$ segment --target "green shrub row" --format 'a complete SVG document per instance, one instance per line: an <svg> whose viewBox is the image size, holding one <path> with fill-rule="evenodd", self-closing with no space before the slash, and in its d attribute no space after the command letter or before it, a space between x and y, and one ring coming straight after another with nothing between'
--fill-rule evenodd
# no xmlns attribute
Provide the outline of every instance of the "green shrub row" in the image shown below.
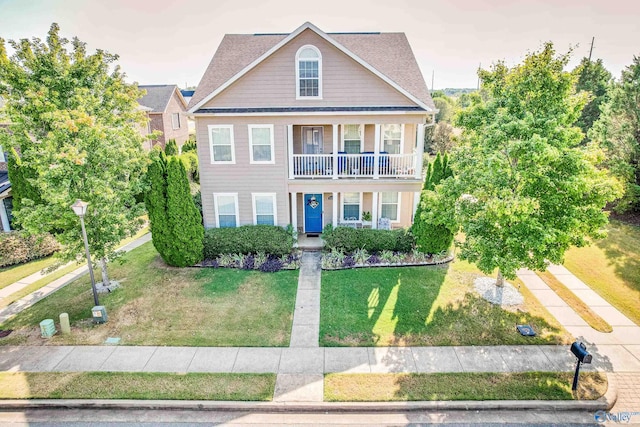
<svg viewBox="0 0 640 427"><path fill-rule="evenodd" d="M211 259L222 254L251 254L262 253L277 256L283 256L292 252L294 240L291 232L279 226L263 225L247 225L234 228L213 228L205 231L204 244L204 259Z"/></svg>
<svg viewBox="0 0 640 427"><path fill-rule="evenodd" d="M23 263L50 255L60 249L58 242L49 233L38 235L29 235L25 232L17 231L8 233L0 233L0 267L4 267L17 264Z"/></svg>
<svg viewBox="0 0 640 427"><path fill-rule="evenodd" d="M352 252L358 249L365 249L369 252L391 251L406 252L410 252L414 246L414 236L407 230L389 230L367 229L358 229L347 227L340 227L334 228L327 226L323 232L322 236L327 249L336 249L347 253Z"/></svg>

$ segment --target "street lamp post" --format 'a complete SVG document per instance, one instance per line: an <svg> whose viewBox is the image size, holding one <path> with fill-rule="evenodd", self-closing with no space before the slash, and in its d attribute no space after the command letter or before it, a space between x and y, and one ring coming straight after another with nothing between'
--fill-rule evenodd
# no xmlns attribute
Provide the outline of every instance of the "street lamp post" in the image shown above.
<svg viewBox="0 0 640 427"><path fill-rule="evenodd" d="M82 229L83 241L84 243L89 272L92 288L95 306L100 306L97 292L89 249L86 231L84 221L84 216L87 209L88 203L78 199L71 207L76 215L78 215L80 219Z"/></svg>

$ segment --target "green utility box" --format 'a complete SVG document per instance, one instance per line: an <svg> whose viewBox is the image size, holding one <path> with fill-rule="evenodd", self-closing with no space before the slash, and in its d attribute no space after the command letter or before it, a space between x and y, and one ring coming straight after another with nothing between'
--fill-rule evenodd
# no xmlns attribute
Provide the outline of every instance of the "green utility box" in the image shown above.
<svg viewBox="0 0 640 427"><path fill-rule="evenodd" d="M56 332L55 325L53 319L46 319L40 322L40 324L41 334L42 338L49 338L53 336Z"/></svg>
<svg viewBox="0 0 640 427"><path fill-rule="evenodd" d="M101 324L107 322L107 315L106 310L104 306L94 306L92 309L92 313L93 323Z"/></svg>

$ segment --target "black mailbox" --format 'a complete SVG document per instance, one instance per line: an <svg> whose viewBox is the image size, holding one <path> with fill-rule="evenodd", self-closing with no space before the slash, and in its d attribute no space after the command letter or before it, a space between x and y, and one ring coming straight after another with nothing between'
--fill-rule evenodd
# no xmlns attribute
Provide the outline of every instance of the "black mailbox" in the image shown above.
<svg viewBox="0 0 640 427"><path fill-rule="evenodd" d="M587 351L584 343L579 341L575 341L571 346L571 351L576 357L580 363L590 364L592 361L592 355Z"/></svg>

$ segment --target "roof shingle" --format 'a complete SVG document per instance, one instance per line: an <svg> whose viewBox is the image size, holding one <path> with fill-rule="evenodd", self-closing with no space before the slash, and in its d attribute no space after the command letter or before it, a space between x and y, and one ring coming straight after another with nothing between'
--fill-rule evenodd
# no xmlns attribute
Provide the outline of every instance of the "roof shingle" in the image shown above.
<svg viewBox="0 0 640 427"><path fill-rule="evenodd" d="M152 113L160 113L164 112L174 92L178 87L175 85L139 85L139 89L144 89L148 93L138 100L140 105L150 108Z"/></svg>

